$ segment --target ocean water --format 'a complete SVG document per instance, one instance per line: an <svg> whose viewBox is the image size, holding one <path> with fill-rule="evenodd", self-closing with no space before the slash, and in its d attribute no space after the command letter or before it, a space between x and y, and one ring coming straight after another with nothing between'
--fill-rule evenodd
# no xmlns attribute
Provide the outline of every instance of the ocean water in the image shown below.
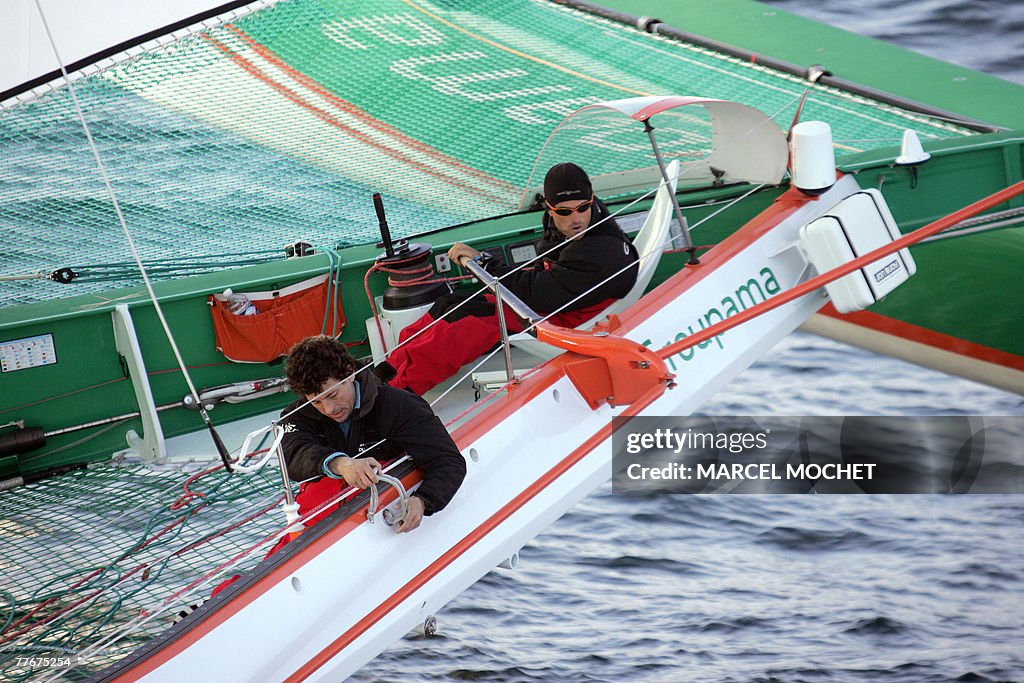
<svg viewBox="0 0 1024 683"><path fill-rule="evenodd" d="M676 495L641 497L614 495L606 485L521 550L518 570L495 570L437 613L439 631L434 637L408 636L357 673L359 681L678 681L810 683L833 682L1024 681L1024 497L1018 495L776 496ZM702 412L711 415L1024 415L1024 398L798 332L726 387ZM1024 83L1024 2L964 2L949 0L866 0L853 4L832 0L777 0L773 5Z"/></svg>
<svg viewBox="0 0 1024 683"><path fill-rule="evenodd" d="M765 4L773 6L851 31L883 40L944 60L1024 84L1024 3L1019 0L905 0L898 2L887 0L862 0L852 3L841 0L765 0Z"/></svg>

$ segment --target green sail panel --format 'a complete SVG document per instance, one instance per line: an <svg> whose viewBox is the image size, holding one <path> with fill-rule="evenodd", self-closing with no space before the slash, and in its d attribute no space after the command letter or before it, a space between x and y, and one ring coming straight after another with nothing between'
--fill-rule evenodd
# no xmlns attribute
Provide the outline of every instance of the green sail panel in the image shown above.
<svg viewBox="0 0 1024 683"><path fill-rule="evenodd" d="M924 140L971 134L944 121L849 95L753 64L539 0L484 0L427 3L422 0L344 1L285 0L122 59L77 78L74 85L131 231L158 279L281 256L285 245L301 238L329 248L377 240L371 193L383 193L393 233L400 237L516 210L545 139L566 114L593 102L643 95L680 94L733 100L759 108L786 129L803 94L809 92L802 118L829 120L839 154L897 145L904 128L915 128ZM136 283L118 222L65 87L59 84L50 93L8 102L0 112L0 226L12 239L0 276L72 267L83 276L67 287L40 279L0 283L4 301L16 304ZM598 138L575 153L574 161L592 170L614 167L614 151ZM648 155L645 136L638 127L636 143L616 152ZM665 149L669 156L687 158L686 142Z"/></svg>

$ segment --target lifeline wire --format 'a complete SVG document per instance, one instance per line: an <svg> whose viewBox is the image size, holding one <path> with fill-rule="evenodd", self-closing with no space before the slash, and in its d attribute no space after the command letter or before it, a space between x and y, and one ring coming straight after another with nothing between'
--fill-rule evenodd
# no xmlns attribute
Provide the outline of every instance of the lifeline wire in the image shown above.
<svg viewBox="0 0 1024 683"><path fill-rule="evenodd" d="M228 472L231 470L226 449L214 429L209 416L202 404L154 291L121 209L114 192L104 165L81 107L46 17L41 5L41 0L35 0L35 4L49 41L67 86L75 111L78 116L107 192L132 255L138 267L148 293L189 390L210 433Z"/></svg>

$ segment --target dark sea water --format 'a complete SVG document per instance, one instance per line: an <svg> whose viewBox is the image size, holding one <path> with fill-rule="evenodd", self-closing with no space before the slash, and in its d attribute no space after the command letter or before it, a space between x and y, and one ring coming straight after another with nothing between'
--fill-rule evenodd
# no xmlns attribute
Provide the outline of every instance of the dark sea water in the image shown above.
<svg viewBox="0 0 1024 683"><path fill-rule="evenodd" d="M1024 2L1017 0L864 0L853 3L842 0L769 0L767 4L851 31L883 40L941 59L1024 84Z"/></svg>
<svg viewBox="0 0 1024 683"><path fill-rule="evenodd" d="M766 496L693 495L615 496L606 485L523 549L519 570L495 570L438 613L439 634L431 638L407 636L359 672L356 681L679 681L813 683L837 681L1024 681L1024 497L1018 495ZM711 415L1024 415L1023 398L806 335L797 333L733 382L701 411ZM1024 2L891 1L779 0L772 5L1024 83Z"/></svg>

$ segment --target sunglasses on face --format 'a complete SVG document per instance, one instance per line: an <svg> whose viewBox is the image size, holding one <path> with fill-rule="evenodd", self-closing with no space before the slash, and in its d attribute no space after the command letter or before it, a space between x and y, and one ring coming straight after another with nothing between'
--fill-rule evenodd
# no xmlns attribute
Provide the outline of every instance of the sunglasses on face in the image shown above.
<svg viewBox="0 0 1024 683"><path fill-rule="evenodd" d="M545 200L545 203L550 211L560 216L571 216L574 212L583 213L590 209L594 201L593 195L590 199L575 207L570 208L566 207L555 207Z"/></svg>

